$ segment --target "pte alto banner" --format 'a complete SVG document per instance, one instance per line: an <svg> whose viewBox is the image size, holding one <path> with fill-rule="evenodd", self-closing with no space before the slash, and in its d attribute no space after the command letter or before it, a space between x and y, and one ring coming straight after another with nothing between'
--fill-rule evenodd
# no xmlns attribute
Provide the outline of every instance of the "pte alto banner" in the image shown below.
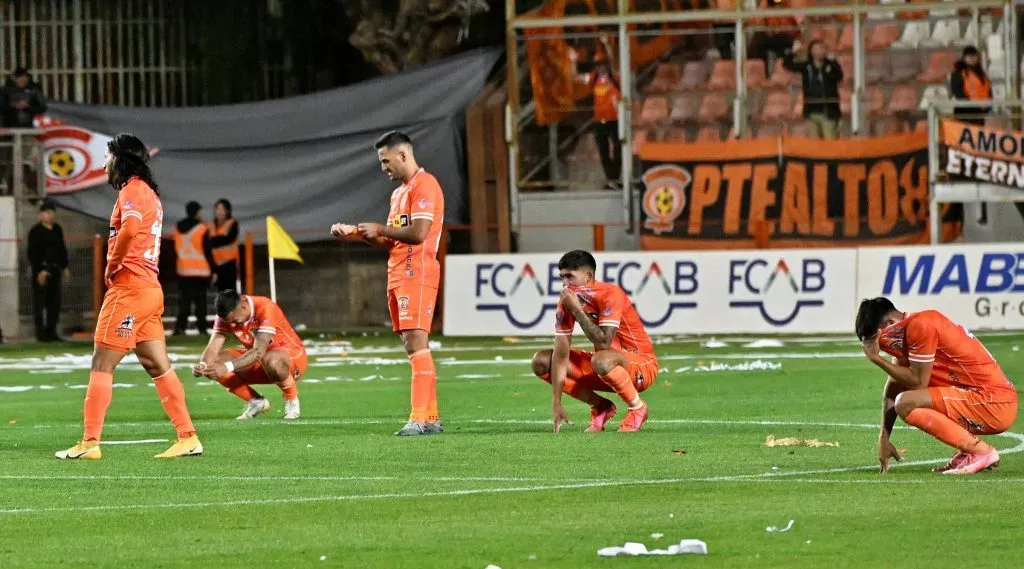
<svg viewBox="0 0 1024 569"><path fill-rule="evenodd" d="M759 232L772 248L827 247L918 243L926 240L928 207L927 134L915 133L877 138L830 141L783 137L777 139L694 144L647 142L638 145L643 186L641 246L645 249L696 249L757 248Z"/></svg>
<svg viewBox="0 0 1024 569"><path fill-rule="evenodd" d="M990 244L903 248L862 248L858 254L858 279L857 294L859 298L885 296L891 299L897 308L909 312L935 308L969 329L1024 329L1024 244Z"/></svg>
<svg viewBox="0 0 1024 569"><path fill-rule="evenodd" d="M854 318L856 252L852 250L802 250L654 253L597 253L597 279L621 285L631 299L650 334L735 333L806 333L851 332ZM543 336L553 334L555 309L562 285L556 266L561 254L514 254L510 255L453 255L446 258L444 297L444 334L449 335L484 336Z"/></svg>
<svg viewBox="0 0 1024 569"><path fill-rule="evenodd" d="M964 178L975 181L997 184L1024 190L1024 133L986 126L980 126L954 120L943 120L941 124L941 141L943 148L941 155L944 171L955 178Z"/></svg>

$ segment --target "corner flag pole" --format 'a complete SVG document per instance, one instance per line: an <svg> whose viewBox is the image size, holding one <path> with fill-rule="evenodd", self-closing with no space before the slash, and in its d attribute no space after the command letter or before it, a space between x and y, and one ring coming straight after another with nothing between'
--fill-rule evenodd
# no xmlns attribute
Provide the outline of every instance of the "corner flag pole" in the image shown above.
<svg viewBox="0 0 1024 569"><path fill-rule="evenodd" d="M272 300L276 303L276 284L275 259L287 259L302 262L298 247L287 233L280 225L275 218L270 216L266 217L268 241L268 254L271 295Z"/></svg>
<svg viewBox="0 0 1024 569"><path fill-rule="evenodd" d="M276 303L276 283L275 268L274 259L271 255L269 258L269 271L270 287L271 297L272 301Z"/></svg>

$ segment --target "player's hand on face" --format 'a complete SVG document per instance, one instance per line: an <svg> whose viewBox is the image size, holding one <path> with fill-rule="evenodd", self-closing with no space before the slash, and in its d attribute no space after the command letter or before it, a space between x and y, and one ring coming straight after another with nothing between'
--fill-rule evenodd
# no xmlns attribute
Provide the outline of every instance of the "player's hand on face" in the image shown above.
<svg viewBox="0 0 1024 569"><path fill-rule="evenodd" d="M362 233L366 237L370 239L374 239L382 235L383 226L377 223L360 223L357 227L358 231Z"/></svg>
<svg viewBox="0 0 1024 569"><path fill-rule="evenodd" d="M898 462L902 461L902 458L899 452L891 442L888 436L882 435L879 440L879 445L878 449L880 465L879 472L884 474L890 471L889 459L894 459Z"/></svg>
<svg viewBox="0 0 1024 569"><path fill-rule="evenodd" d="M881 359L878 334L877 333L870 338L866 339L862 342L862 349L869 360L874 361Z"/></svg>
<svg viewBox="0 0 1024 569"><path fill-rule="evenodd" d="M555 403L553 407L553 433L559 433L563 422L571 426L572 424L568 415L563 406L559 403Z"/></svg>
<svg viewBox="0 0 1024 569"><path fill-rule="evenodd" d="M221 363L216 363L211 365L207 365L202 372L202 375L210 379L216 379L227 376L230 373L225 365Z"/></svg>
<svg viewBox="0 0 1024 569"><path fill-rule="evenodd" d="M579 300L575 292L570 287L566 286L562 289L559 299L563 307L571 310L581 308Z"/></svg>

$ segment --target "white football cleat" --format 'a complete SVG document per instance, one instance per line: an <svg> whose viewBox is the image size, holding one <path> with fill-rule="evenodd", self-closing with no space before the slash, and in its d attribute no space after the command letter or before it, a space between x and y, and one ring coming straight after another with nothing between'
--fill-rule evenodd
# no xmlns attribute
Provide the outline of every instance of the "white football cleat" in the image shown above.
<svg viewBox="0 0 1024 569"><path fill-rule="evenodd" d="M235 419L240 420L248 420L267 412L271 408L268 400L264 398L254 398L248 402L242 414Z"/></svg>
<svg viewBox="0 0 1024 569"><path fill-rule="evenodd" d="M286 420L295 420L300 418L300 406L298 398L290 400L284 400L284 409L285 413L283 419Z"/></svg>

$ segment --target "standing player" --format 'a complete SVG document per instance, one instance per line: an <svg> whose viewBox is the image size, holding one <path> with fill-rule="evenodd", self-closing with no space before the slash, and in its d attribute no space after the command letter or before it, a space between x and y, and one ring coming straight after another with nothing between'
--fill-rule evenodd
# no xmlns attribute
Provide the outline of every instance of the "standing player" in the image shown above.
<svg viewBox="0 0 1024 569"><path fill-rule="evenodd" d="M250 386L258 384L276 384L283 392L285 413L284 420L300 419L300 409L296 382L305 372L307 365L307 355L304 345L277 304L267 297L240 295L234 290L228 289L219 293L215 303L217 317L214 324L214 330L199 362L192 368L195 377L204 376L216 380L230 392L247 402L246 407L237 419L245 421L270 410L270 402ZM234 335L246 349L231 348L222 350L228 335Z"/></svg>
<svg viewBox="0 0 1024 569"><path fill-rule="evenodd" d="M128 134L119 134L108 143L104 167L110 183L119 193L110 221L107 262L104 278L108 287L97 319L94 350L84 409L84 434L80 442L67 450L56 452L57 459L101 459L99 443L107 409L111 401L113 372L128 351L133 350L147 373L152 377L163 407L177 431L177 442L156 458L170 458L203 454L203 447L196 435L186 404L184 389L168 359L162 320L163 293L157 278L158 272L163 213L157 185L147 164L149 157L146 147L138 138Z"/></svg>
<svg viewBox="0 0 1024 569"><path fill-rule="evenodd" d="M436 178L418 165L410 138L402 132L392 131L381 136L374 144L382 170L393 180L402 183L391 195L389 215L385 226L375 223L362 223L358 225L336 224L330 229L333 236L348 240L362 240L372 245L390 250L387 281L389 309L394 331L400 334L412 367L411 405L412 410L407 424L394 434L401 436L443 433L437 403L435 366L429 347L429 335L440 277L440 267L436 257L443 223L444 197Z"/></svg>
<svg viewBox="0 0 1024 569"><path fill-rule="evenodd" d="M975 437L980 434L1000 434L1011 427L1017 416L1018 395L1013 385L981 342L962 326L956 324L938 311L930 310L907 314L896 309L890 300L881 297L862 301L856 319L856 330L866 357L889 375L883 393L882 422L879 443L880 471L888 472L890 458L901 460L889 438L897 415L908 423L958 450L949 464L934 470L953 475L973 474L998 465L999 455L996 449ZM894 358L891 363L879 354L880 348Z"/></svg>
<svg viewBox="0 0 1024 569"><path fill-rule="evenodd" d="M595 280L596 261L591 253L580 250L574 250L564 254L557 265L564 285L556 311L554 348L539 351L533 356L532 367L535 374L552 385L554 432L559 432L563 421L570 421L560 401L563 392L591 406L591 423L585 432L601 432L616 413L615 404L596 393L614 391L628 406L627 414L620 424L619 432L638 432L648 417L648 407L639 395L655 381L659 367L652 343L632 303L621 287ZM580 324L584 333L594 346L594 352L571 349L571 340L576 322Z"/></svg>

